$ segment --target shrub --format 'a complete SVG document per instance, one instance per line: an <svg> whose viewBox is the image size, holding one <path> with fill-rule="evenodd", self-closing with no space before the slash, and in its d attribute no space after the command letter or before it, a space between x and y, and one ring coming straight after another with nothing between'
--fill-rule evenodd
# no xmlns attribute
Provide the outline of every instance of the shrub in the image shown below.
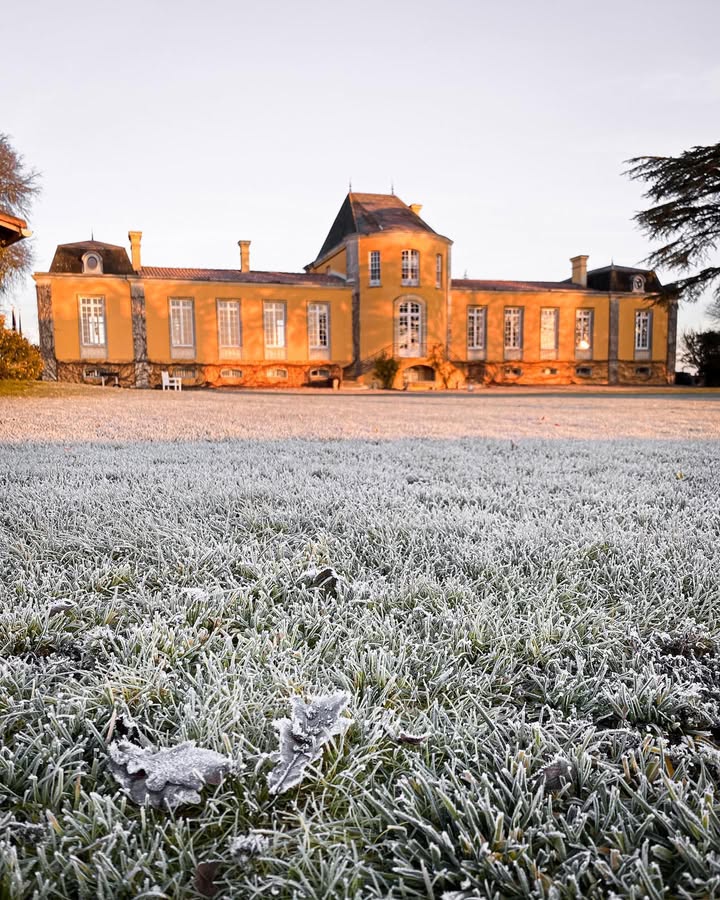
<svg viewBox="0 0 720 900"><path fill-rule="evenodd" d="M383 389L392 389L395 377L399 369L400 364L397 359L391 357L383 350L376 358L373 373L380 381Z"/></svg>
<svg viewBox="0 0 720 900"><path fill-rule="evenodd" d="M39 377L43 368L42 358L39 349L19 334L4 327L4 320L0 316L0 380L6 379L21 380L33 380Z"/></svg>

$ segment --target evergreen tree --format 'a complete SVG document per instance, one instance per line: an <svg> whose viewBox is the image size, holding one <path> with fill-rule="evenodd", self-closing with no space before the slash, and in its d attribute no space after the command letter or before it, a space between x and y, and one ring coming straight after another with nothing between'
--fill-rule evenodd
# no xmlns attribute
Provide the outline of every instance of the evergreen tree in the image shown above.
<svg viewBox="0 0 720 900"><path fill-rule="evenodd" d="M627 161L630 166L626 173L632 179L648 182L650 186L644 196L653 202L653 206L636 214L634 219L651 240L664 242L646 260L653 267L664 267L688 274L665 286L664 292L668 297L696 301L706 289L713 287L714 305L720 309L720 267L709 263L720 239L720 143L708 146L696 146L676 156L640 156Z"/></svg>

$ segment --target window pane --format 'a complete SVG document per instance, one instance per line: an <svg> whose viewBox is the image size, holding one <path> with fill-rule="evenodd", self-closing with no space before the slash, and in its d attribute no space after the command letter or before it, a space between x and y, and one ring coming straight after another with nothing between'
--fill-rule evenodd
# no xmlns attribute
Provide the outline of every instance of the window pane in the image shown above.
<svg viewBox="0 0 720 900"><path fill-rule="evenodd" d="M105 307L103 297L82 297L80 301L81 341L84 345L104 346L106 342Z"/></svg>
<svg viewBox="0 0 720 900"><path fill-rule="evenodd" d="M554 308L542 308L541 313L540 348L542 350L552 351L557 349L557 332L558 310Z"/></svg>
<svg viewBox="0 0 720 900"><path fill-rule="evenodd" d="M370 251L370 284L375 285L379 285L381 281L381 266L380 251Z"/></svg>
<svg viewBox="0 0 720 900"><path fill-rule="evenodd" d="M577 350L587 350L591 349L592 343L592 315L593 311L588 309L578 309L576 313L575 346Z"/></svg>
<svg viewBox="0 0 720 900"><path fill-rule="evenodd" d="M521 327L522 313L522 309L518 307L505 309L504 328L504 343L505 349L521 349L522 343Z"/></svg>
<svg viewBox="0 0 720 900"><path fill-rule="evenodd" d="M636 311L635 316L635 350L650 350L650 331L651 315L650 311Z"/></svg>
<svg viewBox="0 0 720 900"><path fill-rule="evenodd" d="M485 348L485 333L486 311L486 307L468 307L468 349L473 350L481 350Z"/></svg>
<svg viewBox="0 0 720 900"><path fill-rule="evenodd" d="M240 302L233 300L217 300L217 306L219 341L221 347L241 347L241 331Z"/></svg>
<svg viewBox="0 0 720 900"><path fill-rule="evenodd" d="M192 347L194 343L193 314L193 299L170 299L170 306L171 345L175 347Z"/></svg>
<svg viewBox="0 0 720 900"><path fill-rule="evenodd" d="M436 258L436 288L442 288L442 255L437 253Z"/></svg>
<svg viewBox="0 0 720 900"><path fill-rule="evenodd" d="M281 302L266 302L264 305L264 323L265 345L268 348L281 348L285 347L285 304Z"/></svg>
<svg viewBox="0 0 720 900"><path fill-rule="evenodd" d="M401 257L401 277L403 284L410 285L417 285L419 282L419 251L415 250L403 250Z"/></svg>
<svg viewBox="0 0 720 900"><path fill-rule="evenodd" d="M313 304L308 305L308 344L311 349L327 349L329 346L329 309L328 304Z"/></svg>

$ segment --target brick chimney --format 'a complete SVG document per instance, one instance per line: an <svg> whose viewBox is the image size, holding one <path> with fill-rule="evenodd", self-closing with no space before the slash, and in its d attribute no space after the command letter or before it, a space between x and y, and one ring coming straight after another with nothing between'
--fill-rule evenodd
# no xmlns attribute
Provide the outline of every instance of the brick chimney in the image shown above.
<svg viewBox="0 0 720 900"><path fill-rule="evenodd" d="M414 203L409 205L409 207L412 212L419 216L422 209L422 204Z"/></svg>
<svg viewBox="0 0 720 900"><path fill-rule="evenodd" d="M241 240L237 242L240 249L240 271L245 272L250 272L250 247L251 241L247 240Z"/></svg>
<svg viewBox="0 0 720 900"><path fill-rule="evenodd" d="M571 279L574 284L579 285L583 287L587 287L587 265L588 255L579 255L570 259L572 266L572 275Z"/></svg>
<svg viewBox="0 0 720 900"><path fill-rule="evenodd" d="M141 247L142 231L128 231L128 237L130 242L131 252L131 258L132 268L137 271L141 268Z"/></svg>

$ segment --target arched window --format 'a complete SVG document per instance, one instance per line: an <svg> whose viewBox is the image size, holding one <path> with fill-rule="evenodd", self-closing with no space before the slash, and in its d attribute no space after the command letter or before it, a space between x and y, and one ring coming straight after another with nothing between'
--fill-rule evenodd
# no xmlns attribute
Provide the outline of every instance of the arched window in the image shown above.
<svg viewBox="0 0 720 900"><path fill-rule="evenodd" d="M425 328L424 304L420 300L412 298L404 298L397 303L396 312L396 354L400 357L420 358L425 356L424 348Z"/></svg>
<svg viewBox="0 0 720 900"><path fill-rule="evenodd" d="M633 292L645 292L645 278L641 275L635 275L632 280L632 288Z"/></svg>

